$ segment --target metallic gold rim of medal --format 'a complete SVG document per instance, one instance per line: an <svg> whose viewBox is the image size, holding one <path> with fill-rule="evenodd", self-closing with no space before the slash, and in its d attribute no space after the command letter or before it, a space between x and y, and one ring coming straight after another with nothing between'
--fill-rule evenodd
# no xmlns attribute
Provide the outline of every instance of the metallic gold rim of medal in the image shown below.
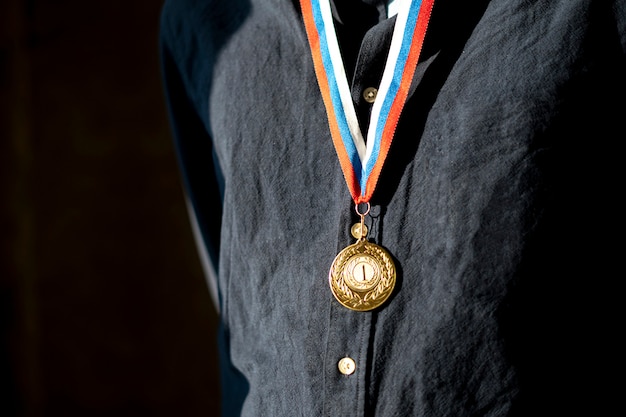
<svg viewBox="0 0 626 417"><path fill-rule="evenodd" d="M335 257L329 272L329 283L333 294L339 303L349 309L357 311L370 311L382 305L392 293L396 282L396 270L395 265L389 253L382 247L366 240L368 230L364 223L365 216L369 213L370 206L367 202L367 208L364 213L359 211L359 205L355 204L355 209L361 220L359 224L353 225L351 231L357 242L345 248Z"/></svg>

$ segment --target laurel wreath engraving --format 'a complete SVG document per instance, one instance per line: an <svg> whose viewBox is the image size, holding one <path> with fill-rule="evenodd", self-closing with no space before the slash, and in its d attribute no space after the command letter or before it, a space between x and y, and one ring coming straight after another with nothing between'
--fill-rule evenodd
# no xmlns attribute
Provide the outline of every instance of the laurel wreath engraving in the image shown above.
<svg viewBox="0 0 626 417"><path fill-rule="evenodd" d="M335 297L341 304L350 309L361 311L367 311L375 308L381 305L391 294L395 285L396 277L395 266L389 254L382 247L366 241L360 241L346 248L338 254L333 263L329 275L329 280L332 292ZM366 254L374 258L381 269L379 272L381 276L380 280L374 288L368 291L360 292L352 290L346 283L344 277L345 267L351 258L361 254Z"/></svg>

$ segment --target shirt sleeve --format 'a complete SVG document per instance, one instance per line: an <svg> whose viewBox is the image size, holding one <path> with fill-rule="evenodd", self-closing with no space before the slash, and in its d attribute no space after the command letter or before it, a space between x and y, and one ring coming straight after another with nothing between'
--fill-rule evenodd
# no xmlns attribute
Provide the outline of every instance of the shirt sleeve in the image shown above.
<svg viewBox="0 0 626 417"><path fill-rule="evenodd" d="M198 35L193 30L185 14L193 11L180 12L183 8L175 1L165 3L161 15L159 41L162 80L169 119L177 158L182 178L184 193L199 254L213 301L218 310L217 278L220 230L222 209L222 181L208 129L208 112L206 108L206 92L208 88L199 84L200 80L209 79L204 76L210 68L210 63L197 58L193 52L193 46Z"/></svg>

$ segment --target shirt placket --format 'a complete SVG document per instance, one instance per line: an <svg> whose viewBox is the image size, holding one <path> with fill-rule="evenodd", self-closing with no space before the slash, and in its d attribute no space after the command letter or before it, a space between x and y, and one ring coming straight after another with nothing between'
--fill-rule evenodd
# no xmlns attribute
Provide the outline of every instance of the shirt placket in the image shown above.
<svg viewBox="0 0 626 417"><path fill-rule="evenodd" d="M375 327L376 311L363 312L350 310L331 298L324 365L324 416L332 417L341 416L365 416L367 404L368 381L372 371L371 357ZM386 54L391 38L392 22L386 20L366 33L359 52L351 88L352 94L362 131L365 137L371 108L375 101L379 82L384 68ZM350 227L360 220L352 207L347 207L346 212L341 221L339 242L337 252L356 241L350 235ZM368 238L376 243L380 237L379 222L369 215L364 219L369 230ZM380 207L372 207L372 214L380 215Z"/></svg>
<svg viewBox="0 0 626 417"><path fill-rule="evenodd" d="M324 372L325 416L365 416L367 404L368 381L372 371L372 352L375 327L376 311L361 312L348 309L332 298L329 317L325 356ZM378 240L380 231L379 226L380 207L374 205L371 210L372 214L365 217L365 224L373 241ZM353 215L350 219L344 219L344 229L350 229L350 223L354 224L360 221Z"/></svg>
<svg viewBox="0 0 626 417"><path fill-rule="evenodd" d="M360 416L364 415L367 376L368 372L368 348L371 331L372 314L352 311L333 300L330 313L325 365L325 416L333 417L338 416Z"/></svg>

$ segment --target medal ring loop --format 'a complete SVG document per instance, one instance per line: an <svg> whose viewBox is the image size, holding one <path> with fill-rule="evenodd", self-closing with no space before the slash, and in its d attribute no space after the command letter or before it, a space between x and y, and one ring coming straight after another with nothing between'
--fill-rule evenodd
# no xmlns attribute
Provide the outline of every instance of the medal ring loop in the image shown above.
<svg viewBox="0 0 626 417"><path fill-rule="evenodd" d="M370 209L371 207L369 202L365 202L361 203L356 203L355 206L355 210L357 214L358 215L363 218L364 217L370 212ZM365 206L365 211L363 212L360 211L360 206L363 205Z"/></svg>

